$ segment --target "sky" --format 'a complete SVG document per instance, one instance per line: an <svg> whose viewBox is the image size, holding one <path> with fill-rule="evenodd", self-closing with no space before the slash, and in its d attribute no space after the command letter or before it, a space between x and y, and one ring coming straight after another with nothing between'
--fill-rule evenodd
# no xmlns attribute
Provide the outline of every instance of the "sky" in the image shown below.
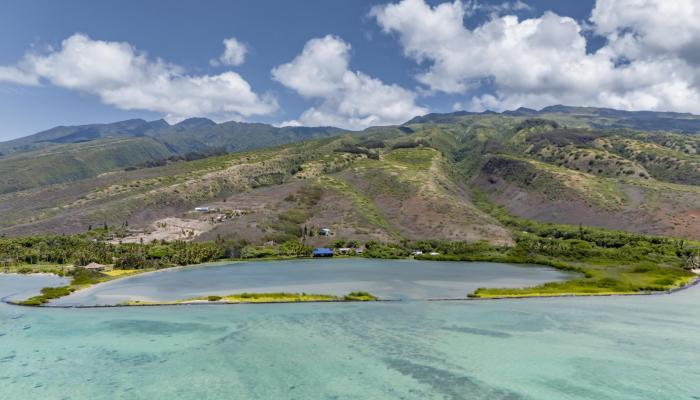
<svg viewBox="0 0 700 400"><path fill-rule="evenodd" d="M696 0L554 0L508 1L466 0L442 1L424 0L184 1L4 0L0 8L0 140L12 139L56 126L109 122L131 118L160 119L173 123L191 117L271 123L276 125L335 126L351 129L399 123L429 112L504 110L525 107L538 109L553 104L599 106L631 110L656 110L700 113L700 3Z"/></svg>

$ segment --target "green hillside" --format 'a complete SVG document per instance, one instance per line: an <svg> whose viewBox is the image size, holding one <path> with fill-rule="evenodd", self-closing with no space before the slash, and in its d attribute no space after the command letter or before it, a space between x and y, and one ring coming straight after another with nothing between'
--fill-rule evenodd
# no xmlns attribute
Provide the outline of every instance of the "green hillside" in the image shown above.
<svg viewBox="0 0 700 400"><path fill-rule="evenodd" d="M202 118L192 118L170 126L164 121L129 120L110 124L89 125L70 127L58 127L23 138L0 143L0 193L6 193L53 184L70 182L95 177L102 173L127 169L157 166L181 160L192 160L214 155L272 146L304 140L323 138L345 133L345 131L335 128L321 127L317 128L291 127L278 128L270 125L232 122L217 124L210 120Z"/></svg>
<svg viewBox="0 0 700 400"><path fill-rule="evenodd" d="M460 113L422 116L397 127L377 127L351 134L332 128L275 128L264 124L216 123L202 119L188 120L139 137L108 138L47 148L0 158L0 210L4 217L0 223L0 233L15 235L50 232L82 233L90 226L128 226L130 240L183 239L210 240L227 238L255 243L280 242L298 236L303 229L330 228L336 238L387 241L431 239L473 242L484 240L497 245L513 244L513 232L483 207L484 201L493 206L501 206L509 215L538 221L592 226L700 240L700 136L688 132L638 131L624 127L672 119L682 121L670 126L690 126L698 118L681 114L645 114L636 122L637 114L593 109L554 108L538 112L523 110L506 113ZM181 153L205 150L220 148L224 154L187 161ZM209 207L209 213L194 212L199 207Z"/></svg>

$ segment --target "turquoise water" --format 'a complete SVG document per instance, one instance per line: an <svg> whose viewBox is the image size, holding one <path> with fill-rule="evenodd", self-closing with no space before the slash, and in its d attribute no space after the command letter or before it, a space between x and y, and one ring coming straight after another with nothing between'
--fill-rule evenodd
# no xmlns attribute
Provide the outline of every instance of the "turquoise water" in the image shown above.
<svg viewBox="0 0 700 400"><path fill-rule="evenodd" d="M224 295L246 292L291 292L339 295L344 295L352 291L367 291L384 299L421 300L435 298L462 298L480 287L516 287L531 286L551 281L568 279L572 274L541 266L522 266L498 263L468 262L447 262L400 260L378 260L359 258L346 259L294 260L287 261L227 263L165 270L122 279L99 285L52 302L55 305L108 305L121 303L128 300L161 301L184 299L209 295Z"/></svg>
<svg viewBox="0 0 700 400"><path fill-rule="evenodd" d="M0 399L464 399L700 399L700 286L671 295L651 296L443 302L413 301L382 303L342 303L86 309L39 309L0 305ZM0 276L0 296L46 285L47 277Z"/></svg>

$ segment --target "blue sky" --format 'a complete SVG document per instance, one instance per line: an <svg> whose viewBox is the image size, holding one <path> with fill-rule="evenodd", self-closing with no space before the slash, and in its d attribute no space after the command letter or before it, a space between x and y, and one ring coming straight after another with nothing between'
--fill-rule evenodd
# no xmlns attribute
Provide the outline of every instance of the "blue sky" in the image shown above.
<svg viewBox="0 0 700 400"><path fill-rule="evenodd" d="M650 7L637 7L647 15L616 18L632 0L489 2L323 0L285 1L45 1L5 0L0 17L0 140L27 135L53 126L103 122L132 118L156 119L165 117L172 122L192 116L307 125L338 125L359 129L367 125L399 122L417 112L449 112L455 109L506 109L521 106L539 107L558 102L621 108L695 111L697 90L696 28L682 18L672 26L663 25L657 18L699 12L690 0L691 10L658 10L663 1L642 0ZM220 59L227 38L234 38L247 49L240 65L226 65ZM103 69L109 63L108 51L127 53L130 68L118 77ZM69 49L89 49L89 65L75 59ZM662 40L669 33L681 37L680 44ZM634 82L639 76L652 78L647 86ZM149 87L151 81L163 78L166 86Z"/></svg>

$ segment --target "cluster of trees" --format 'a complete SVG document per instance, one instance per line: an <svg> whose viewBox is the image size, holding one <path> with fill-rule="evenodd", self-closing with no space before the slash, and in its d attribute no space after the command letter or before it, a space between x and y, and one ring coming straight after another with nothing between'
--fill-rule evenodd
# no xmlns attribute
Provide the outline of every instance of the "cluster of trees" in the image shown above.
<svg viewBox="0 0 700 400"><path fill-rule="evenodd" d="M86 235L49 235L15 238L0 238L0 266L31 264L71 264L82 266L94 262L105 264L115 264L115 268L131 269L161 267L199 263L220 259L224 257L226 251L225 247L217 243L166 242L114 244L96 240Z"/></svg>
<svg viewBox="0 0 700 400"><path fill-rule="evenodd" d="M182 155L175 155L165 158L147 161L136 166L131 166L124 169L126 171L132 171L141 168L153 168L168 165L166 164L182 161L192 161L211 157L224 155L229 153L225 147L213 147L200 151L192 151Z"/></svg>
<svg viewBox="0 0 700 400"><path fill-rule="evenodd" d="M528 262L537 257L565 260L601 260L620 261L628 263L637 261L670 262L688 269L700 268L700 245L682 240L586 227L548 224L525 221L514 227L516 246L494 246L486 242L469 243L434 240L413 241L405 240L394 243L371 241L364 244L364 256L372 258L403 258L418 250L426 254L436 251L440 256L427 256L423 258L459 260L503 260ZM12 238L0 237L0 267L15 266L29 264L72 264L80 266L95 262L103 264L113 264L118 269L162 268L174 265L196 264L226 258L309 257L313 249L304 243L304 239L310 232L302 227L299 236L293 235L279 245L265 246L252 246L244 241L227 241L219 238L214 242L197 243L184 241L116 244L97 239L103 235L94 235L105 228L96 229L81 235L52 235ZM317 202L320 194L311 189L310 193L298 193L294 201L300 204ZM328 244L334 248L359 248L362 244L356 240L336 239Z"/></svg>
<svg viewBox="0 0 700 400"><path fill-rule="evenodd" d="M586 259L595 258L609 260L619 260L638 261L642 260L657 261L664 259L679 263L687 269L693 269L697 260L700 267L700 244L674 238L648 235L590 227L542 223L514 217L501 207L491 204L482 193L474 192L474 199L478 206L495 217L514 232L517 245L510 253L519 256L541 255L569 259Z"/></svg>
<svg viewBox="0 0 700 400"><path fill-rule="evenodd" d="M159 242L147 244L125 244L119 245L120 254L116 257L115 268L122 269L161 268L173 265L182 265L195 264L222 259L226 256L226 251L225 247L217 243L198 243L179 241L173 242Z"/></svg>

